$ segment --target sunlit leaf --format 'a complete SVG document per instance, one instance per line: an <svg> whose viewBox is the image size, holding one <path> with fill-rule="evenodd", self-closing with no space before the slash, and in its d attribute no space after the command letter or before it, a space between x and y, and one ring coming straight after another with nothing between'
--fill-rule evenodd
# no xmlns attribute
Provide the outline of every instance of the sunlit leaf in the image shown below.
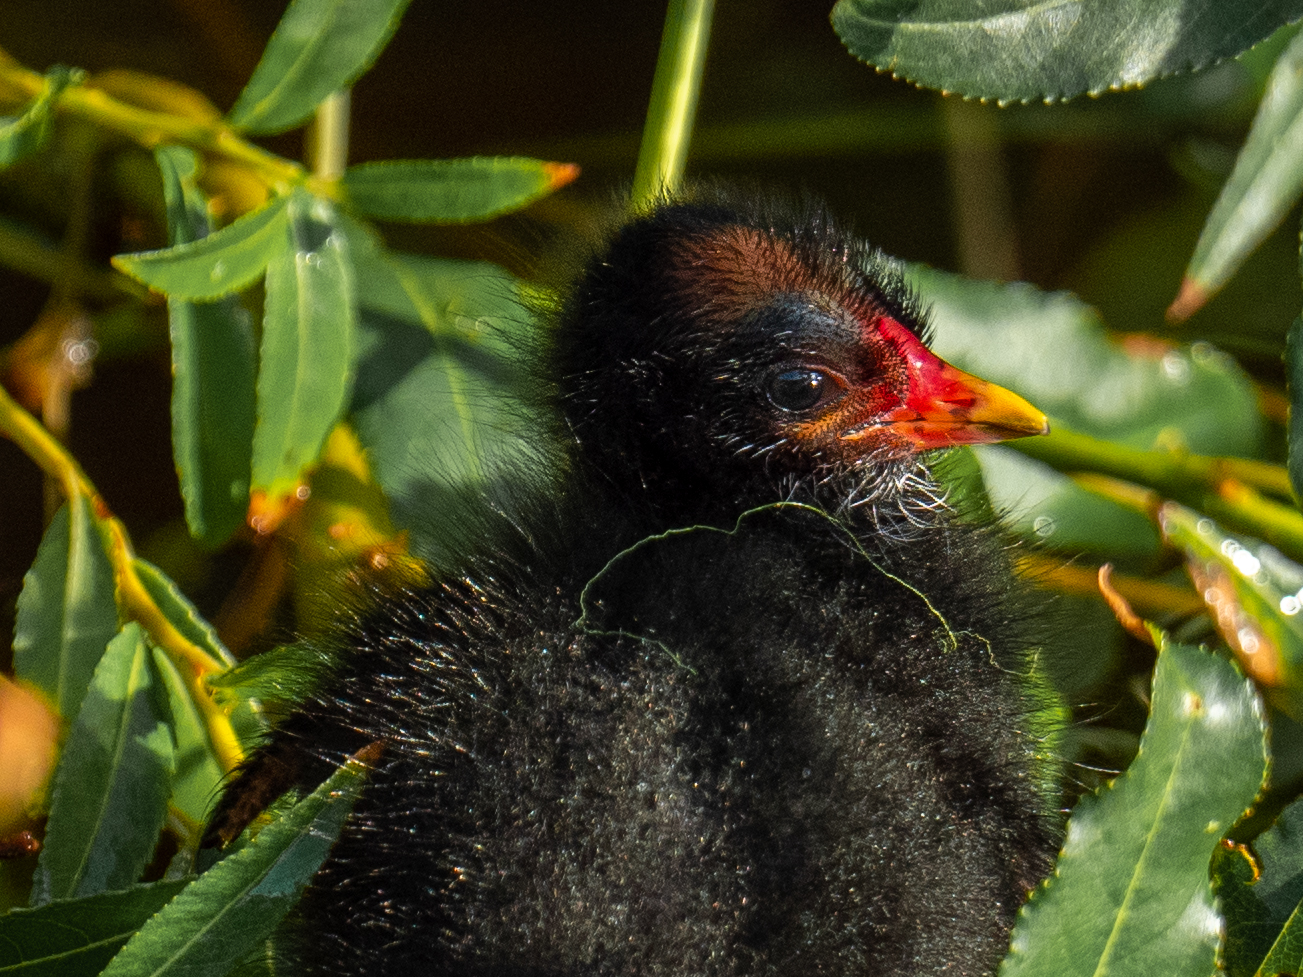
<svg viewBox="0 0 1303 977"><path fill-rule="evenodd" d="M1243 261L1283 219L1303 190L1303 33L1295 37L1276 63L1248 137L1240 151L1237 162L1205 224L1171 313L1182 319L1193 313L1234 274Z"/></svg>
<svg viewBox="0 0 1303 977"><path fill-rule="evenodd" d="M258 420L253 445L253 489L263 500L264 511L277 512L284 500L292 497L307 468L316 461L327 436L342 413L351 386L355 299L354 280L345 237L334 226L334 212L327 202L300 192L291 198L285 241L268 266L262 342L257 389Z"/></svg>
<svg viewBox="0 0 1303 977"><path fill-rule="evenodd" d="M175 298L168 300L173 374L171 410L174 458L191 534L209 545L219 545L243 524L248 502L254 416L256 357L251 321L242 305L232 296L209 303L194 303ZM185 245L208 235L206 200L196 184L197 160L192 150L170 145L154 152L162 177L172 246Z"/></svg>
<svg viewBox="0 0 1303 977"><path fill-rule="evenodd" d="M396 221L450 223L483 220L524 206L573 180L579 174L576 166L524 158L486 157L463 159L376 162L350 167L341 180L349 204L367 216Z"/></svg>
<svg viewBox="0 0 1303 977"><path fill-rule="evenodd" d="M14 674L43 691L65 719L72 719L77 713L96 666L118 628L114 576L99 533L91 517L89 500L77 493L55 515L41 543L35 562L27 574L18 600L14 642Z"/></svg>
<svg viewBox="0 0 1303 977"><path fill-rule="evenodd" d="M207 871L141 929L103 972L103 977L175 977L220 977L272 933L326 857L365 782L367 767L360 760L350 760L316 790L277 820L261 830L248 843Z"/></svg>
<svg viewBox="0 0 1303 977"><path fill-rule="evenodd" d="M276 647L248 658L231 670L214 677L211 681L220 702L254 699L281 706L292 705L303 700L320 685L323 676L335 660L331 654L312 644L305 643Z"/></svg>
<svg viewBox="0 0 1303 977"><path fill-rule="evenodd" d="M1303 612L1303 568L1263 542L1228 533L1213 521L1185 507L1165 502L1158 516L1166 538L1184 552L1195 589L1202 594L1223 637L1247 673L1264 689L1272 704L1297 720L1303 720Z"/></svg>
<svg viewBox="0 0 1303 977"><path fill-rule="evenodd" d="M289 128L305 120L325 97L338 90L347 87L369 67L390 39L410 0L293 0L265 49L257 68L229 114L231 125L252 133L269 134Z"/></svg>
<svg viewBox="0 0 1303 977"><path fill-rule="evenodd" d="M1178 72L1193 70L1239 54L1303 14L1303 0L1096 0L1087 4L1073 0L838 0L832 14L833 26L852 54L876 67L920 85L974 97L1004 101L1053 100L1135 86Z"/></svg>
<svg viewBox="0 0 1303 977"><path fill-rule="evenodd" d="M207 652L217 661L229 665L234 665L235 659L223 644L211 624L205 620L172 580L157 567L145 560L137 557L133 562L133 568L151 599L171 624L186 638Z"/></svg>
<svg viewBox="0 0 1303 977"><path fill-rule="evenodd" d="M243 216L229 225L201 239L162 250L116 255L112 260L116 268L172 298L196 301L213 301L245 288L261 276L269 261L279 256L284 246L287 226L289 197L274 198L261 208Z"/></svg>
<svg viewBox="0 0 1303 977"><path fill-rule="evenodd" d="M1261 709L1247 681L1227 662L1199 649L1164 642L1155 671L1151 714L1137 757L1128 770L1099 793L1081 799L1070 819L1065 844L1053 875L1032 896L1020 915L1000 977L1073 977L1163 974L1167 977L1205 977L1214 972L1221 925L1209 882L1209 862L1223 835L1253 801L1265 778L1266 756Z"/></svg>
<svg viewBox="0 0 1303 977"><path fill-rule="evenodd" d="M0 916L0 974L4 977L94 977L137 930L187 885L189 880L159 882L73 900L58 900L33 909L19 908Z"/></svg>
<svg viewBox="0 0 1303 977"><path fill-rule="evenodd" d="M1263 425L1252 384L1234 362L1204 342L1181 346L1158 342L1121 345L1109 337L1095 312L1069 294L1040 292L1029 285L980 282L912 265L908 277L931 308L935 331L934 349L944 358L969 371L1017 391L1049 415L1051 423L1144 450L1163 448L1206 454L1254 455L1262 447ZM1095 551L1114 556L1157 553L1157 535L1145 517L1070 482L1067 478L998 445L976 449L996 509L1009 511L1019 532L1058 549Z"/></svg>
<svg viewBox="0 0 1303 977"><path fill-rule="evenodd" d="M82 74L57 65L46 74L44 88L21 115L0 125L0 168L8 166L18 160L39 150L49 135L54 105L59 96L67 86L80 80Z"/></svg>
<svg viewBox="0 0 1303 977"><path fill-rule="evenodd" d="M197 707L188 684L167 655L157 649L152 649L154 664L166 693L175 743L175 765L170 802L188 821L197 834L216 800L224 780L224 770L207 734L204 718Z"/></svg>
<svg viewBox="0 0 1303 977"><path fill-rule="evenodd" d="M133 622L108 644L67 741L54 780L49 821L33 884L32 905L127 887L136 881L152 855L165 814L175 760L165 690L161 688L142 629Z"/></svg>

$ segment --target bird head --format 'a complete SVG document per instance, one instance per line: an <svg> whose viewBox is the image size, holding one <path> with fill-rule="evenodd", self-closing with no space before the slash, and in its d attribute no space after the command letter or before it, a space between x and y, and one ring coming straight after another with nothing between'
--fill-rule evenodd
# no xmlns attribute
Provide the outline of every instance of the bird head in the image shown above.
<svg viewBox="0 0 1303 977"><path fill-rule="evenodd" d="M927 348L927 318L891 260L838 230L821 210L796 213L714 198L667 203L623 225L589 264L564 307L555 337L553 370L559 379L561 410L581 456L627 493L643 493L653 505L691 519L799 496L804 485L822 505L900 494L924 451L1046 433L1046 416L1017 395L946 364Z"/></svg>

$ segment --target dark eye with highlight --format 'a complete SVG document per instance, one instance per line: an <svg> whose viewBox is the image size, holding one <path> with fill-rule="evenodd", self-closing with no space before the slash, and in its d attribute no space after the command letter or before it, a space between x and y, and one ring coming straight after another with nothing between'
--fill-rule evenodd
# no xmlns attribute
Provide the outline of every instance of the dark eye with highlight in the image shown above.
<svg viewBox="0 0 1303 977"><path fill-rule="evenodd" d="M781 410L791 412L805 411L828 402L841 394L841 385L827 373L818 369L798 368L780 372L770 379L767 392L770 402Z"/></svg>

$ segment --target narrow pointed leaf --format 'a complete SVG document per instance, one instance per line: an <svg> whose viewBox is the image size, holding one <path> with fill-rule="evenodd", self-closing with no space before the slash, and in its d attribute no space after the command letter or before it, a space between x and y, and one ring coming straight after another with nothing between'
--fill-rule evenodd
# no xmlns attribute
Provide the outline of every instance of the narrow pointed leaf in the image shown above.
<svg viewBox="0 0 1303 977"><path fill-rule="evenodd" d="M1275 64L1252 126L1232 172L1204 226L1182 283L1182 294L1172 312L1184 319L1223 286L1248 256L1280 222L1303 192L1303 33L1294 38Z"/></svg>
<svg viewBox="0 0 1303 977"><path fill-rule="evenodd" d="M141 926L190 883L183 879L136 886L119 891L72 900L58 900L34 909L19 908L0 916L0 977L94 977Z"/></svg>
<svg viewBox="0 0 1303 977"><path fill-rule="evenodd" d="M1285 360L1290 407L1288 419L1288 458L1287 462L1290 479L1296 499L1303 499L1303 316L1295 319L1289 330L1286 347Z"/></svg>
<svg viewBox="0 0 1303 977"><path fill-rule="evenodd" d="M257 834L248 843L210 869L141 929L103 972L104 977L220 977L272 933L326 857L363 786L367 769L363 761L350 760L311 794ZM376 753L365 751L372 760Z"/></svg>
<svg viewBox="0 0 1303 977"><path fill-rule="evenodd" d="M248 503L255 402L256 353L251 322L245 308L232 296L210 303L198 304L175 298L169 300L173 384L171 405L173 452L190 533L210 546L222 543L243 524ZM205 198L196 183L197 161L193 151L171 145L157 149L155 155L162 175L171 242L175 247L203 239L209 234Z"/></svg>
<svg viewBox="0 0 1303 977"><path fill-rule="evenodd" d="M253 489L273 511L294 492L306 469L316 461L327 435L342 413L350 389L355 302L352 270L344 235L334 227L334 213L327 203L305 194L296 194L291 201L286 241L268 267L257 402L258 418L253 450Z"/></svg>
<svg viewBox="0 0 1303 977"><path fill-rule="evenodd" d="M136 882L152 856L165 815L174 765L173 740L168 724L168 707L141 628L133 622L108 644L67 742L55 776L45 841L33 882L32 905L124 888Z"/></svg>
<svg viewBox="0 0 1303 977"><path fill-rule="evenodd" d="M573 180L579 174L576 166L524 158L485 157L450 160L395 161L362 164L348 169L341 180L350 205L368 216L392 221L450 223L484 220L526 205Z"/></svg>
<svg viewBox="0 0 1303 977"><path fill-rule="evenodd" d="M854 56L921 86L997 101L1053 100L1135 86L1178 72L1194 70L1243 52L1284 25L1303 16L1303 0L1093 0L1089 3L1034 0L838 0L832 14L833 27Z"/></svg>
<svg viewBox="0 0 1303 977"><path fill-rule="evenodd" d="M323 99L335 91L349 86L370 66L390 39L410 0L293 0L270 40L251 79L229 114L230 124L251 133L268 134L291 128L306 119Z"/></svg>
<svg viewBox="0 0 1303 977"><path fill-rule="evenodd" d="M1266 755L1261 708L1248 683L1231 664L1203 650L1164 642L1155 670L1151 715L1136 758L1129 769L1099 793L1083 798L1074 811L1054 874L1027 902L1015 927L1011 949L1000 970L1001 977L1153 977L1206 977L1214 972L1221 927L1209 881L1209 862L1223 835L1253 801L1265 779Z"/></svg>
<svg viewBox="0 0 1303 977"><path fill-rule="evenodd" d="M41 689L64 717L70 720L77 714L97 663L118 629L114 575L93 520L87 498L77 494L60 509L47 530L18 599L14 643L15 675Z"/></svg>
<svg viewBox="0 0 1303 977"><path fill-rule="evenodd" d="M195 703L188 685L171 660L158 649L152 649L155 668L166 693L175 745L175 764L170 802L198 833L220 792L224 779L223 768L212 746L203 717Z"/></svg>
<svg viewBox="0 0 1303 977"><path fill-rule="evenodd" d="M1195 590L1203 596L1216 627L1248 675L1254 679L1272 704L1297 721L1303 721L1303 567L1259 540L1228 533L1214 521L1186 507L1170 502L1162 504L1158 516L1165 538L1184 553Z"/></svg>
<svg viewBox="0 0 1303 977"><path fill-rule="evenodd" d="M135 558L133 566L144 588L171 624L177 628L186 638L205 650L217 661L232 666L236 660L223 644L211 624L204 620L192 603L184 596L174 582L156 566L140 558Z"/></svg>
<svg viewBox="0 0 1303 977"><path fill-rule="evenodd" d="M8 166L18 160L39 150L49 136L54 105L59 96L68 85L79 79L79 73L58 65L45 75L45 87L21 115L0 125L0 168Z"/></svg>
<svg viewBox="0 0 1303 977"><path fill-rule="evenodd" d="M288 197L275 197L265 205L204 238L162 250L118 255L112 259L118 269L171 298L195 301L212 301L241 290L254 282L284 246L288 221Z"/></svg>

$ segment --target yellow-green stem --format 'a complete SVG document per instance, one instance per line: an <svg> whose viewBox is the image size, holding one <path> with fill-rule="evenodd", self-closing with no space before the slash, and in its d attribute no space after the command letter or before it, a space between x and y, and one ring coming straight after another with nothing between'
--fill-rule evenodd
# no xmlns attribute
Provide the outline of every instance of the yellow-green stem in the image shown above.
<svg viewBox="0 0 1303 977"><path fill-rule="evenodd" d="M1058 428L1048 438L1023 438L1010 446L1063 472L1094 472L1151 488L1164 498L1177 501L1217 519L1229 529L1249 534L1276 546L1296 560L1303 561L1303 515L1296 508L1265 497L1258 489L1275 492L1288 487L1280 467L1241 459L1211 457L1174 452L1140 450Z"/></svg>
<svg viewBox="0 0 1303 977"><path fill-rule="evenodd" d="M125 135L150 149L165 143L182 144L247 166L279 193L309 181L303 167L248 142L221 120L201 120L140 108L117 100L102 90L75 84L65 89L56 102L56 110ZM0 60L0 89L9 88L28 98L35 98L45 87L44 77L15 63Z"/></svg>
<svg viewBox="0 0 1303 977"><path fill-rule="evenodd" d="M681 183L695 119L715 0L670 0L658 59L649 108L633 184L632 203L635 210L647 208L666 193L676 191Z"/></svg>
<svg viewBox="0 0 1303 977"><path fill-rule="evenodd" d="M170 656L190 685L194 701L204 716L211 745L224 769L230 771L241 761L242 752L228 717L213 700L205 681L207 675L224 670L227 666L183 635L168 619L149 594L136 570L136 558L124 526L108 509L95 487L76 461L49 431L0 387L0 435L9 438L48 475L57 480L66 496L81 495L87 499L93 516L105 538L107 553L114 571L121 611L125 618L139 622L157 646Z"/></svg>

